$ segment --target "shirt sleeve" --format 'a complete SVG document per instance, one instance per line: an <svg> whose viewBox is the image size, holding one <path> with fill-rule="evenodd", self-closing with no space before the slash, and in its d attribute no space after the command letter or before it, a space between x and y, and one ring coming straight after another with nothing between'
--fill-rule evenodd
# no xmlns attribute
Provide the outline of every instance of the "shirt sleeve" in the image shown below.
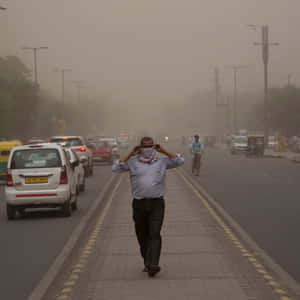
<svg viewBox="0 0 300 300"><path fill-rule="evenodd" d="M117 173L121 173L124 172L129 171L129 167L128 162L120 162L120 160L116 160L113 165L112 167L112 171Z"/></svg>
<svg viewBox="0 0 300 300"><path fill-rule="evenodd" d="M178 167L184 164L184 158L179 154L177 154L177 157L173 158L166 157L167 163L167 169L170 169Z"/></svg>

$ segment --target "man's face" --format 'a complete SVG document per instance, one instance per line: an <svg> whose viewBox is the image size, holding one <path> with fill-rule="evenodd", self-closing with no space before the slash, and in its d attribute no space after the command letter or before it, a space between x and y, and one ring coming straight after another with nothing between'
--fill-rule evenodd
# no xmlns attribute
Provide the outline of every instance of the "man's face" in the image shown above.
<svg viewBox="0 0 300 300"><path fill-rule="evenodd" d="M195 141L198 142L199 141L199 137L195 137Z"/></svg>
<svg viewBox="0 0 300 300"><path fill-rule="evenodd" d="M154 146L153 140L147 140L143 141L142 147L149 148Z"/></svg>

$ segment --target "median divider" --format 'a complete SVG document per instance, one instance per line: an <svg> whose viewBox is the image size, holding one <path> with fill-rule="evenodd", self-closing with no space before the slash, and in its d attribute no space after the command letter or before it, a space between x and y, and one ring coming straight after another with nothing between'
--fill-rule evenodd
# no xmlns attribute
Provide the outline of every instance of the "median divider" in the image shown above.
<svg viewBox="0 0 300 300"><path fill-rule="evenodd" d="M255 257L260 261L272 272L274 276L281 285L286 287L293 294L298 297L300 296L300 286L298 282L294 279L280 266L262 249L258 245L239 224L235 221L213 197L197 182L182 168L178 170L200 194L207 202L213 209L217 214L231 229L247 247L252 253L255 253ZM291 299L289 298L279 298L282 299Z"/></svg>
<svg viewBox="0 0 300 300"><path fill-rule="evenodd" d="M38 284L31 293L27 300L42 300L47 293L51 286L62 270L67 260L71 255L73 250L79 242L85 231L93 219L97 216L99 212L105 205L109 195L112 191L120 176L119 174L113 174L87 212L82 218L80 222L75 228L72 233L69 239L51 266Z"/></svg>

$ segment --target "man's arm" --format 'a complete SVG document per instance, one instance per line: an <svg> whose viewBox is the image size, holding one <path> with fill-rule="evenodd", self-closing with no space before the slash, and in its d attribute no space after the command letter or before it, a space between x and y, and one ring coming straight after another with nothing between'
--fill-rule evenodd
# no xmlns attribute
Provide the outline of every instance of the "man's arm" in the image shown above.
<svg viewBox="0 0 300 300"><path fill-rule="evenodd" d="M181 156L168 151L159 145L156 145L156 147L157 151L161 153L166 155L167 157L167 169L175 168L184 164L184 158Z"/></svg>
<svg viewBox="0 0 300 300"><path fill-rule="evenodd" d="M127 162L130 158L131 157L135 155L139 152L139 146L137 146L133 148L130 153L128 153L125 157L120 160L115 161L112 167L112 171L115 172L119 173L129 171L129 166Z"/></svg>

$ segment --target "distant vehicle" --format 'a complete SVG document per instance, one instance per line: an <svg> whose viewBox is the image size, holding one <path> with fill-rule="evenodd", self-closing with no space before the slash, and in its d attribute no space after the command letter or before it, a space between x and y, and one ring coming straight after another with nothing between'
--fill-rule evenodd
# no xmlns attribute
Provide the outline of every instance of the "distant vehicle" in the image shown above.
<svg viewBox="0 0 300 300"><path fill-rule="evenodd" d="M77 154L73 149L69 148L65 148L66 153L71 165L73 167L76 184L76 191L78 195L79 193L80 192L85 191L85 175L84 166L83 164L87 161L87 157L83 156L80 159Z"/></svg>
<svg viewBox="0 0 300 300"><path fill-rule="evenodd" d="M92 151L88 148L86 143L84 139L80 136L54 136L49 139L49 142L61 144L61 145L70 147L75 150L79 157L80 158L84 156L87 157L87 161L84 163L85 173L85 177L89 176L93 174L93 162Z"/></svg>
<svg viewBox="0 0 300 300"><path fill-rule="evenodd" d="M230 150L231 150L231 154L234 154L247 151L248 147L248 140L247 136L233 136L231 145Z"/></svg>
<svg viewBox="0 0 300 300"><path fill-rule="evenodd" d="M22 145L21 141L17 140L12 140L14 141L4 141L0 142L0 180L6 180L7 168L8 161L9 157L11 151L14 147Z"/></svg>
<svg viewBox="0 0 300 300"><path fill-rule="evenodd" d="M119 136L118 138L117 136L117 141L120 148L124 149L128 149L129 147L129 143L128 136Z"/></svg>
<svg viewBox="0 0 300 300"><path fill-rule="evenodd" d="M264 135L248 135L248 148L246 152L246 156L251 157L263 157L264 155L264 146L265 146L264 142L265 138Z"/></svg>
<svg viewBox="0 0 300 300"><path fill-rule="evenodd" d="M268 139L268 147L272 149L273 149L277 146L278 142L275 136L269 136Z"/></svg>
<svg viewBox="0 0 300 300"><path fill-rule="evenodd" d="M99 140L108 142L108 143L112 150L113 159L117 159L120 158L120 153L118 145L117 139L112 137L106 137L104 138L105 137L99 139Z"/></svg>
<svg viewBox="0 0 300 300"><path fill-rule="evenodd" d="M112 149L107 141L98 140L96 141L89 141L88 146L92 151L93 155L93 158L94 162L107 162L110 164L114 163L113 162L113 158Z"/></svg>
<svg viewBox="0 0 300 300"><path fill-rule="evenodd" d="M73 168L76 166L71 164L67 158L65 150L59 145L52 143L28 145L14 147L9 156L5 192L7 211L7 216L9 220L13 220L18 212L22 215L27 208L35 208L48 207L52 208L61 207L64 216L69 217L73 209L77 209L77 204L76 183Z"/></svg>
<svg viewBox="0 0 300 300"><path fill-rule="evenodd" d="M36 138L32 138L30 139L26 142L27 146L29 144L37 144L44 143L47 141L42 139Z"/></svg>

